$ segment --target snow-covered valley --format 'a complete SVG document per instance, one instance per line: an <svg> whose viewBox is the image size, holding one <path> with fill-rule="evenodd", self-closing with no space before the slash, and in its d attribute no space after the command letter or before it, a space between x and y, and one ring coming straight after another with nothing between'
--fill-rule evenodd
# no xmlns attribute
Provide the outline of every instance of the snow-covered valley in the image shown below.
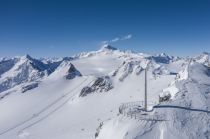
<svg viewBox="0 0 210 139"><path fill-rule="evenodd" d="M28 55L22 57L8 58L4 58L0 59L0 139L104 139L199 139L210 139L210 53L204 53L198 56L189 58L182 58L170 56L166 54L152 55L127 51L122 51L107 45L97 51L87 52L70 57L54 59L37 59L33 58ZM148 65L148 101L154 103L152 112L165 115L165 121L154 121L140 120L128 117L119 113L119 108L122 103L144 101L144 93L145 77L144 70ZM160 102L160 97L170 96L170 99Z"/></svg>

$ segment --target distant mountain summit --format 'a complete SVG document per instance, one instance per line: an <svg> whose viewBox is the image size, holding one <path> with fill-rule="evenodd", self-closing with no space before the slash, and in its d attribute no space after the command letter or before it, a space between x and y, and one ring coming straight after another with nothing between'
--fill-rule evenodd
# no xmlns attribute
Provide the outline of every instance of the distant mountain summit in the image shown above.
<svg viewBox="0 0 210 139"><path fill-rule="evenodd" d="M155 56L151 56L151 57L155 62L160 63L164 63L168 64L173 58L173 57L166 54L166 53L162 53L160 54Z"/></svg>
<svg viewBox="0 0 210 139"><path fill-rule="evenodd" d="M18 85L32 82L39 81L43 78L48 76L60 67L66 62L70 63L70 61L73 59L69 57L65 57L61 59L56 61L50 60L41 60L33 58L30 55L26 54L26 55L19 57L7 59L5 58L0 60L0 93ZM75 68L75 72L73 73L72 69L74 69L74 67L71 63L70 66L67 68L71 68L71 73L68 73L68 78L73 77L74 73L79 75Z"/></svg>
<svg viewBox="0 0 210 139"><path fill-rule="evenodd" d="M202 54L194 58L195 61L199 63L201 63L208 66L210 65L210 53L206 52L203 52Z"/></svg>
<svg viewBox="0 0 210 139"><path fill-rule="evenodd" d="M104 51L105 49L105 51L108 50L118 50L118 49L108 44L103 44L105 45L102 45L100 50Z"/></svg>

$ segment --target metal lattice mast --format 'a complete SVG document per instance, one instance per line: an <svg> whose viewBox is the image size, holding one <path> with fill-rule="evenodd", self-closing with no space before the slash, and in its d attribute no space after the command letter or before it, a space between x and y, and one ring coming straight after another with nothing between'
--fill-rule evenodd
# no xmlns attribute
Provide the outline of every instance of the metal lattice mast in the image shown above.
<svg viewBox="0 0 210 139"><path fill-rule="evenodd" d="M145 109L147 112L147 66L145 69Z"/></svg>

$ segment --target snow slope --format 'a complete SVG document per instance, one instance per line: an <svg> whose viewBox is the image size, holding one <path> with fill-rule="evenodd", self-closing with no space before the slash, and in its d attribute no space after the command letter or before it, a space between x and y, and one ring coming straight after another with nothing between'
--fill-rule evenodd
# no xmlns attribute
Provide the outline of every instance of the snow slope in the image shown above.
<svg viewBox="0 0 210 139"><path fill-rule="evenodd" d="M101 130L98 139L106 139L112 137L116 139L146 139L150 138L165 139L179 139L177 138L186 139L199 139L197 138L208 139L210 136L210 129L209 125L210 121L209 101L210 83L210 78L209 74L210 72L210 68L202 64L196 63L192 63L188 66L189 70L184 70L189 76L181 81L177 79L173 86L177 88L175 96L172 101L168 102L162 103L155 107L154 111L161 113L166 115L166 121L156 122L158 121L140 121L121 116L116 117L111 120L107 121L104 126Z"/></svg>
<svg viewBox="0 0 210 139"><path fill-rule="evenodd" d="M119 50L109 45L105 45L98 51L87 52L79 54L71 58L36 60L28 56L12 59L13 62L2 65L7 59L1 60L0 65L0 81L12 78L14 82L0 93L1 97L0 102L0 139L93 139L97 129L102 121L103 123L97 139L142 139L155 138L159 139L198 138L206 138L210 137L209 116L209 111L210 73L209 68L203 63L195 60L189 64L189 59L181 58L177 58L163 54L153 56L151 55ZM142 101L144 98L144 69L147 63L151 63L148 66L148 101L158 103L159 95L163 93L171 93L173 96L169 102L162 103L154 108L156 112L167 116L167 121L163 122L145 121L138 121L119 115L119 106L123 103L137 101ZM102 78L110 79L105 81L108 85L112 86L109 90L99 88L104 84L97 84L98 79L104 79ZM83 88L88 86L94 87L93 92L83 96L80 95ZM22 93L23 86L33 85L35 82L39 85ZM28 73L22 78L18 78L22 82L17 82L13 79L19 77L24 73Z"/></svg>

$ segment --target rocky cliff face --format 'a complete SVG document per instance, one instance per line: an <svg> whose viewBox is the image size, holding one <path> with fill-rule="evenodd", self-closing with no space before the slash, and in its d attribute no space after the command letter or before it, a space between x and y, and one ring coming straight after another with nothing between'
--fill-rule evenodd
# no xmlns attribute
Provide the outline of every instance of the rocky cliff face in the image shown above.
<svg viewBox="0 0 210 139"><path fill-rule="evenodd" d="M100 92L107 92L113 88L110 78L107 76L105 77L100 77L95 79L92 85L88 86L86 86L81 90L80 95L82 97L87 96L88 94Z"/></svg>

